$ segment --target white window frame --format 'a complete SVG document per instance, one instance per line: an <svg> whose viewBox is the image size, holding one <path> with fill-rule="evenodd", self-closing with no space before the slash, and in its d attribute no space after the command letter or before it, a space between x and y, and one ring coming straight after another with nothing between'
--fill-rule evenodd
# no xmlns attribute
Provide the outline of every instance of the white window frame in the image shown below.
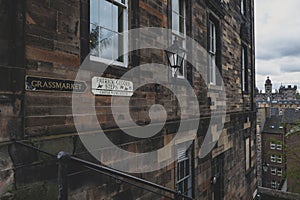
<svg viewBox="0 0 300 200"><path fill-rule="evenodd" d="M277 144L276 150L277 149L278 150L282 150L282 144Z"/></svg>
<svg viewBox="0 0 300 200"><path fill-rule="evenodd" d="M270 148L271 150L275 150L276 146L276 144L272 142L270 142Z"/></svg>
<svg viewBox="0 0 300 200"><path fill-rule="evenodd" d="M274 180L272 180L271 183L271 188L273 189L277 189L277 182Z"/></svg>
<svg viewBox="0 0 300 200"><path fill-rule="evenodd" d="M271 167L271 173L272 175L276 175L276 168L275 167Z"/></svg>
<svg viewBox="0 0 300 200"><path fill-rule="evenodd" d="M247 84L246 82L246 78L247 62L246 64L247 58L246 59L247 53L247 51L245 46L242 46L241 59L241 80L242 78L241 83L242 90L243 92L247 91L246 84Z"/></svg>
<svg viewBox="0 0 300 200"><path fill-rule="evenodd" d="M186 0L172 0L172 2L174 1L178 1L178 5L180 6L181 5L184 7L180 9L184 10L183 11L183 13L181 16L180 13L177 13L178 15L183 17L183 33L179 31L175 30L173 30L173 24L172 25L172 41L174 36L174 38L177 38L183 41L182 44L182 48L185 49L186 49ZM176 71L173 67L172 70L172 77L175 77L175 73L177 73L177 78L185 79L186 69L186 64L185 62L186 56L185 54L184 60L182 66L182 75L180 75L178 70ZM172 6L172 19L174 16L174 11ZM180 4L180 1L182 1L182 4ZM180 20L179 18L179 22L180 24ZM173 7L173 2L172 5ZM173 23L173 19L172 22ZM173 41L172 42L173 44Z"/></svg>
<svg viewBox="0 0 300 200"><path fill-rule="evenodd" d="M187 155L192 153L191 152L190 150L186 151L186 149L178 149L178 153L177 172L177 186L182 183L186 182L187 180L188 184L188 188L184 188L186 189L189 189L189 187L192 187L192 165L190 156L192 156L193 155ZM182 162L184 167L183 172L184 172L185 176L179 179L179 175L182 169L181 170L180 165ZM183 191L179 191L183 194L185 194L188 196L192 196L191 191L189 190L185 190ZM185 174L186 172L186 165L184 164L187 164L189 173L188 175Z"/></svg>
<svg viewBox="0 0 300 200"><path fill-rule="evenodd" d="M283 170L282 172L282 168L277 168L277 176L282 176Z"/></svg>
<svg viewBox="0 0 300 200"><path fill-rule="evenodd" d="M240 8L242 16L243 15L245 15L245 0L241 0L241 2L240 7L242 8Z"/></svg>
<svg viewBox="0 0 300 200"><path fill-rule="evenodd" d="M123 29L124 39L123 44L124 58L124 62L121 62L116 60L112 60L96 56L90 55L90 60L92 61L104 63L108 65L113 65L127 68L128 64L128 54L127 56L128 48L128 33L127 35L128 27L128 0L124 0L125 3L121 3L120 1L116 0L106 0L106 1L115 5L123 8ZM99 19L100 17L100 13L99 11L98 18ZM101 8L97 9L100 10L100 9ZM100 0L96 0L98 1Z"/></svg>
<svg viewBox="0 0 300 200"><path fill-rule="evenodd" d="M210 18L209 21L209 48L208 46L209 54L209 64L208 62L209 66L209 83L213 85L216 85L216 70L217 48L217 40L216 25Z"/></svg>
<svg viewBox="0 0 300 200"><path fill-rule="evenodd" d="M277 157L277 163L282 163L282 156L280 155L278 156Z"/></svg>
<svg viewBox="0 0 300 200"><path fill-rule="evenodd" d="M276 156L275 155L271 155L270 157L270 161L274 163L276 162Z"/></svg>

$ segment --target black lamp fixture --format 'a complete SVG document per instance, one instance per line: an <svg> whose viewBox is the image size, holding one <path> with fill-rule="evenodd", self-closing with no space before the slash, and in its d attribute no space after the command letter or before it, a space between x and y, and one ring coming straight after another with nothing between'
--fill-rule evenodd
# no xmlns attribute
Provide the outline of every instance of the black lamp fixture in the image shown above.
<svg viewBox="0 0 300 200"><path fill-rule="evenodd" d="M167 58L169 66L175 70L175 75L177 71L177 70L181 69L183 65L184 58L186 53L185 49L182 48L179 44L177 39L175 39L172 45L168 48L165 51Z"/></svg>

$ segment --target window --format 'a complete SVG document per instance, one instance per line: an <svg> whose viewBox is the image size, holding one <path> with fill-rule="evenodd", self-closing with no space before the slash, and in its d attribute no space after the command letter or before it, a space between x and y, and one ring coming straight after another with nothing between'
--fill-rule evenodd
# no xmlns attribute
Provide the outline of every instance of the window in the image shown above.
<svg viewBox="0 0 300 200"><path fill-rule="evenodd" d="M187 151L183 150L178 150L178 155L177 174L177 188L181 193L191 197L192 195L192 154L191 152L192 148L189 148L191 149Z"/></svg>
<svg viewBox="0 0 300 200"><path fill-rule="evenodd" d="M221 84L220 77L222 72L221 63L221 35L220 16L219 16L212 12L210 12L208 17L207 32L207 40L208 62L207 78L210 85L216 85Z"/></svg>
<svg viewBox="0 0 300 200"><path fill-rule="evenodd" d="M271 183L271 188L273 189L277 189L277 182L274 180L272 180Z"/></svg>
<svg viewBox="0 0 300 200"><path fill-rule="evenodd" d="M245 154L246 162L246 171L249 170L251 162L250 159L250 138L246 138L245 144L246 146L245 152L246 156Z"/></svg>
<svg viewBox="0 0 300 200"><path fill-rule="evenodd" d="M276 175L276 168L272 167L271 168L271 173L272 175Z"/></svg>
<svg viewBox="0 0 300 200"><path fill-rule="evenodd" d="M247 50L245 46L242 47L241 58L241 77L242 91L247 92L248 90L248 75L247 70L248 72L247 61Z"/></svg>
<svg viewBox="0 0 300 200"><path fill-rule="evenodd" d="M209 20L209 79L211 84L216 84L216 48L217 48L216 43L216 28L215 23L211 20Z"/></svg>
<svg viewBox="0 0 300 200"><path fill-rule="evenodd" d="M277 163L282 163L282 156L280 155L278 156L277 157Z"/></svg>
<svg viewBox="0 0 300 200"><path fill-rule="evenodd" d="M272 142L270 142L270 149L274 150L276 146L276 144Z"/></svg>
<svg viewBox="0 0 300 200"><path fill-rule="evenodd" d="M276 162L276 156L275 155L271 155L270 158L271 162Z"/></svg>
<svg viewBox="0 0 300 200"><path fill-rule="evenodd" d="M246 7L246 2L245 1L247 0L241 0L241 6L240 4L241 14L244 15L245 15Z"/></svg>
<svg viewBox="0 0 300 200"><path fill-rule="evenodd" d="M90 44L91 60L98 61L111 64L112 62L117 65L126 66L127 62L127 56L123 55L125 51L127 40L124 35L123 32L127 30L127 0L90 0Z"/></svg>
<svg viewBox="0 0 300 200"><path fill-rule="evenodd" d="M277 150L282 150L282 145L281 144L277 144Z"/></svg>
<svg viewBox="0 0 300 200"><path fill-rule="evenodd" d="M186 49L186 8L186 0L172 0L172 42L174 42L176 40L180 46L184 49ZM182 68L183 69L178 70L177 75L178 78L183 78L185 74L186 67L186 63L184 61ZM174 77L176 72L173 68L172 71Z"/></svg>
<svg viewBox="0 0 300 200"><path fill-rule="evenodd" d="M278 176L282 176L282 168L278 168L277 170L277 174Z"/></svg>

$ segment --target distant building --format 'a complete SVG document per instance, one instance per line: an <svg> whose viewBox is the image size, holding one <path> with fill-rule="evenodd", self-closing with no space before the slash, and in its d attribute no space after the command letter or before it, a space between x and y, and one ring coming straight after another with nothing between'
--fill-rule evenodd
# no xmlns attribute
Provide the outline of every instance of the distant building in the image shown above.
<svg viewBox="0 0 300 200"><path fill-rule="evenodd" d="M285 86L281 85L280 88L275 90L275 92L272 92L273 87L272 86L272 82L268 76L265 82L265 92L259 91L256 87L256 103L257 107L269 107L274 109L272 110L271 108L271 115L274 115L281 114L282 111L287 108L298 108L300 105L300 99L298 98L297 87L295 84L292 88L292 85Z"/></svg>
<svg viewBox="0 0 300 200"><path fill-rule="evenodd" d="M290 192L295 193L300 193L299 181L300 169L299 171L300 160L299 156L300 152L299 146L300 140L300 129L299 125L300 119L300 113L299 109L290 108L286 108L281 115L277 114L272 115L266 118L261 135L262 153L261 159L262 177L262 187ZM268 108L260 108L257 110L261 111L265 109L267 113ZM269 112L267 115L272 113ZM263 121L262 119L259 120Z"/></svg>
<svg viewBox="0 0 300 200"><path fill-rule="evenodd" d="M281 125L282 120L282 116L273 116L266 119L263 130L261 135L262 139L262 186L273 189L280 189L283 184L284 180L283 176L285 172L284 155L283 147L284 145L284 128L282 124Z"/></svg>

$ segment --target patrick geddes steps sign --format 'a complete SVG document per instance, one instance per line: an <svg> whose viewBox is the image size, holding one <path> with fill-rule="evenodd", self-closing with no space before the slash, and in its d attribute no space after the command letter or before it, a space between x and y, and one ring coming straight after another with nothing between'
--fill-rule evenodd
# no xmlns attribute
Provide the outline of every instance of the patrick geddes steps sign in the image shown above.
<svg viewBox="0 0 300 200"><path fill-rule="evenodd" d="M125 80L117 79L113 79L101 77L93 77L92 80L92 93L95 95L102 95L121 96L132 96L133 94L133 82Z"/></svg>

